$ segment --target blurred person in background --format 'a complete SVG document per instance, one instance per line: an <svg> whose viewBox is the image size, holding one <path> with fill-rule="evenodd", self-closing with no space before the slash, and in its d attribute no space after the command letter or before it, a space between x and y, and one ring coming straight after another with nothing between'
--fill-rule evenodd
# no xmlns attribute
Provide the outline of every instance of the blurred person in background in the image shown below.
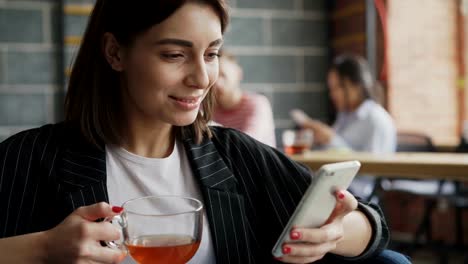
<svg viewBox="0 0 468 264"><path fill-rule="evenodd" d="M213 121L227 127L233 128L241 131L247 134L261 142L270 146L276 147L275 136L275 131L273 115L271 104L266 96L260 94L243 91L240 86L243 75L243 71L233 55L225 50L223 50L221 55L220 62L219 76L217 81L214 86L216 102L214 112Z"/></svg>
<svg viewBox="0 0 468 264"><path fill-rule="evenodd" d="M314 131L314 145L324 149L346 150L376 153L392 153L396 151L397 139L397 132L392 118L389 114L380 104L383 100L383 93L381 87L374 78L367 63L364 58L354 55L342 55L335 58L329 70L327 79L330 97L337 112L337 119L331 127L321 121L311 118L299 109L291 110L291 116L300 127ZM350 189L359 196L366 198L372 192L374 179L369 177L358 177L353 183Z"/></svg>

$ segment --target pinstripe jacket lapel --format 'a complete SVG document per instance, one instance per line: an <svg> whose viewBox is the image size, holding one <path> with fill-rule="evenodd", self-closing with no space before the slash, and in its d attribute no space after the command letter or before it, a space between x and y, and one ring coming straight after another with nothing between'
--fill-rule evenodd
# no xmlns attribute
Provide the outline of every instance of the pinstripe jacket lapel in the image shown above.
<svg viewBox="0 0 468 264"><path fill-rule="evenodd" d="M191 140L186 140L185 145L188 157L195 177L199 180L201 189L204 197L205 205L210 224L214 245L216 255L217 263L252 263L252 259L246 227L246 217L244 205L244 197L237 192L238 183L237 180L222 158L212 141L206 138L202 143L196 144Z"/></svg>
<svg viewBox="0 0 468 264"><path fill-rule="evenodd" d="M57 179L58 183L59 192L62 197L64 212L64 217L80 206L88 205L103 201L109 203L106 184L106 169L105 152L96 148L87 142L80 136L71 136L73 132L65 133L74 140L65 140L60 154L57 158L57 170L60 177Z"/></svg>

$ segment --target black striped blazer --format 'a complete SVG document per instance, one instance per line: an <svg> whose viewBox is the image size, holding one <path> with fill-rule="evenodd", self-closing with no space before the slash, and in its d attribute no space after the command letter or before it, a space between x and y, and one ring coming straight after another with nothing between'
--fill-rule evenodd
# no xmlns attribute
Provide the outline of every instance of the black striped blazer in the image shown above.
<svg viewBox="0 0 468 264"><path fill-rule="evenodd" d="M206 138L201 144L196 144L190 138L183 141L193 171L203 194L212 235L217 263L275 263L270 252L275 242L310 182L311 174L305 167L288 159L285 155L233 129L213 127L214 136L210 139ZM105 152L87 143L74 128L63 123L25 131L11 137L0 144L0 238L50 229L58 224L68 215L78 207L102 201L108 202L106 183L106 169ZM367 258L378 252L385 247L388 241L388 231L380 210L374 205L360 203L359 208L369 217L374 229L373 238L367 249L361 256L354 258L339 258L331 255L324 258L323 262L342 263Z"/></svg>

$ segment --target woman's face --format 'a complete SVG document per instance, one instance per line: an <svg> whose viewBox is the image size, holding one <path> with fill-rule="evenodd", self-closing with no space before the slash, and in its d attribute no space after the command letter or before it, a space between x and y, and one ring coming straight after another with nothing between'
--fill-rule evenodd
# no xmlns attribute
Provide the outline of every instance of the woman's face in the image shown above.
<svg viewBox="0 0 468 264"><path fill-rule="evenodd" d="M346 104L344 88L337 72L333 70L330 70L328 74L328 78L327 82L328 82L329 93L332 101L337 111L345 111L346 107Z"/></svg>
<svg viewBox="0 0 468 264"><path fill-rule="evenodd" d="M346 111L351 112L355 110L363 101L364 97L361 91L360 86L353 83L347 78L340 78L339 74L335 70L331 70L328 74L328 86L331 99L337 111L342 112Z"/></svg>
<svg viewBox="0 0 468 264"><path fill-rule="evenodd" d="M127 118L138 118L154 122L179 126L183 126L193 123L197 116L202 101L218 77L218 52L222 43L222 35L220 18L209 6L192 3L187 3L161 23L154 26L137 37L130 47L122 49L122 76L123 102Z"/></svg>

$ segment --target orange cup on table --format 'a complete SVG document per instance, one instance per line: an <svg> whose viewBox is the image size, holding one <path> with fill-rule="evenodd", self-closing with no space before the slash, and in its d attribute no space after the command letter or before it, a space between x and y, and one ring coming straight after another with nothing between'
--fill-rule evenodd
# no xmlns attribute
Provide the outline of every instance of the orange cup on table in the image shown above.
<svg viewBox="0 0 468 264"><path fill-rule="evenodd" d="M295 130L289 129L282 132L282 141L285 153L289 155L301 154L310 149L313 143L313 131L306 129Z"/></svg>

